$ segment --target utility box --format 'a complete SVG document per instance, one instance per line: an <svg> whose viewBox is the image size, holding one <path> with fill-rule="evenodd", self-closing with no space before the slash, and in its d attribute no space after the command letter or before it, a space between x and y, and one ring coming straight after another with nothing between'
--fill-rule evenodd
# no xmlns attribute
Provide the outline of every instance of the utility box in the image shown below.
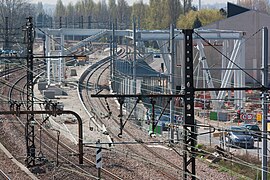
<svg viewBox="0 0 270 180"><path fill-rule="evenodd" d="M210 120L221 121L229 121L229 116L227 112L223 112L211 111L210 114Z"/></svg>
<svg viewBox="0 0 270 180"><path fill-rule="evenodd" d="M161 136L162 132L162 126L161 125L157 125L154 130L155 135L156 134L160 134ZM152 131L152 124L150 124L149 127L149 133L153 132Z"/></svg>
<svg viewBox="0 0 270 180"><path fill-rule="evenodd" d="M227 112L218 112L218 121L228 121L229 120L228 116L229 117Z"/></svg>
<svg viewBox="0 0 270 180"><path fill-rule="evenodd" d="M218 115L217 112L213 111L211 111L210 114L210 120L217 120L218 119Z"/></svg>

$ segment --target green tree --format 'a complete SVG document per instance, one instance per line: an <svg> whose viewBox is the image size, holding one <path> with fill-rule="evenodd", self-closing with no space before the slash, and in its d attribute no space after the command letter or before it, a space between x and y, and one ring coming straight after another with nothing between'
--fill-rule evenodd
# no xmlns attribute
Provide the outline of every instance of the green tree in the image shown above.
<svg viewBox="0 0 270 180"><path fill-rule="evenodd" d="M140 23L140 28L145 29L147 28L147 13L149 6L143 3L143 0L138 1L140 2L134 2L132 6L131 20L132 20L134 16Z"/></svg>
<svg viewBox="0 0 270 180"><path fill-rule="evenodd" d="M163 16L163 11L162 0L150 0L149 4L148 17L148 27L146 28L151 29L160 29Z"/></svg>
<svg viewBox="0 0 270 180"><path fill-rule="evenodd" d="M205 10L198 11L194 11L192 10L188 12L184 17L184 15L180 16L180 17L177 23L177 27L183 29L189 28L193 28L194 23L197 17L200 22L201 22L202 26L204 26L213 22L220 20L224 18L218 10L205 9Z"/></svg>
<svg viewBox="0 0 270 180"><path fill-rule="evenodd" d="M148 14L148 28L151 29L168 29L171 23L176 24L177 20L182 12L183 12L183 8L181 3L180 0L150 0Z"/></svg>

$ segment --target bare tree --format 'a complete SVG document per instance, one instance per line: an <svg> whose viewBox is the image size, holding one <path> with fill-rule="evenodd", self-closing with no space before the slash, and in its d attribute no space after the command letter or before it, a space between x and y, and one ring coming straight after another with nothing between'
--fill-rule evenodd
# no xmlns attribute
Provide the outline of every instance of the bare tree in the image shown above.
<svg viewBox="0 0 270 180"><path fill-rule="evenodd" d="M0 38L6 43L8 42L8 45L6 44L7 48L12 48L11 42L12 43L21 43L23 39L22 31L22 27L24 26L26 22L26 18L34 15L34 8L31 4L26 1L28 0L0 0L0 33ZM8 31L5 29L8 28Z"/></svg>
<svg viewBox="0 0 270 180"><path fill-rule="evenodd" d="M130 18L131 13L130 9L126 0L118 0L117 7L117 18L119 25L120 29L121 29L128 26L128 23L130 19L129 16Z"/></svg>

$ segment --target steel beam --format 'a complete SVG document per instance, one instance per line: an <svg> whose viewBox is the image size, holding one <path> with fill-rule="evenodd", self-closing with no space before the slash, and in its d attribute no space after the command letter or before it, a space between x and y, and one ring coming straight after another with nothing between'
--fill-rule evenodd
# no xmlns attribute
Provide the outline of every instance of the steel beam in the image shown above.
<svg viewBox="0 0 270 180"><path fill-rule="evenodd" d="M57 29L39 28L38 30L37 28L37 33L42 35L45 33L49 35L58 35L62 34L64 35L85 36L92 36L101 32L105 32L108 33L103 35L111 34L113 30L103 29L81 29L67 28ZM196 31L200 36L200 37L194 34L193 35L193 39L201 39L201 37L208 39L242 39L242 37L246 34L242 31L220 30L205 30L197 29ZM139 38L138 41L157 40L168 40L170 35L169 36L170 32L169 30L138 30L137 33ZM131 30L116 30L115 33L116 36L120 36L130 38L128 39L133 39L133 31ZM174 39L177 40L184 40L184 37L183 30L175 29L175 34L177 34Z"/></svg>
<svg viewBox="0 0 270 180"><path fill-rule="evenodd" d="M154 98L165 97L171 98L172 97L183 97L186 95L182 94L150 94L146 95L140 94L142 95L130 94L121 94L123 95L117 94L91 94L90 97L94 98L92 97L108 98L122 97L126 98L128 97L133 98L137 97L138 98L150 97Z"/></svg>

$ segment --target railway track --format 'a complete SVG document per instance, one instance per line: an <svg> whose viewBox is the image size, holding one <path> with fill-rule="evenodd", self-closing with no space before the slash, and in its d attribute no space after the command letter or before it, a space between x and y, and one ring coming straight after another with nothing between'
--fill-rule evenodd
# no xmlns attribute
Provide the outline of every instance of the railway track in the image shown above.
<svg viewBox="0 0 270 180"><path fill-rule="evenodd" d="M11 180L7 174L3 171L0 169L0 179L3 180Z"/></svg>
<svg viewBox="0 0 270 180"><path fill-rule="evenodd" d="M77 147L71 146L57 139L55 134L49 129L47 129L42 126L42 122L45 120L36 116L36 123L38 128L35 133L36 135L35 139L37 144L40 146L37 150L37 166L41 169L51 164L51 165L55 163L55 158L59 156L59 161L57 158L57 165L53 165L57 171L63 171L62 174L66 174L69 168L71 176L74 176L74 178L85 179L85 177L92 179L97 179L96 175L90 175L92 174L88 172L93 172L95 174L95 162L91 160L86 157L84 159L84 167L79 167L76 154L78 154ZM5 82L9 91L8 96L10 100L7 101L20 104L20 108L22 109L24 108L23 104L25 101L25 79L25 75L17 79L17 81L12 82ZM18 137L23 137L25 133L25 118L22 116L18 117L12 117L18 120L13 120L12 126L16 129L16 133ZM106 172L106 177L109 179L122 179L109 172ZM59 146L59 150L56 150L55 146L58 142ZM40 178L45 179L41 172ZM39 101L40 103L44 102L41 98ZM58 172L59 177L62 172ZM35 98L36 102L37 102L37 98ZM42 136L40 135L42 131ZM23 144L25 142L20 142ZM61 167L65 166L65 168Z"/></svg>
<svg viewBox="0 0 270 180"><path fill-rule="evenodd" d="M149 147L151 141L156 141L152 144L159 144L163 143L167 144L165 140L157 138L153 139L149 138L146 132L138 130L138 127L128 121L123 132L122 138L118 138L119 130L119 108L114 99L97 99L89 98L89 94L95 93L109 93L108 80L103 77L108 77L108 67L109 58L105 58L92 66L84 73L82 77L85 81L80 83L79 88L81 92L81 96L85 99L85 103L91 105L89 109L94 115L96 120L105 125L109 134L113 139L112 148L104 149L104 165L102 169L102 174L104 179L152 179L157 177L159 179L182 179L182 169L177 166L182 164L180 156L167 149ZM51 177L61 178L74 177L74 179L97 179L96 174L95 161L93 155L93 150L88 149L84 156L85 165L79 165L77 161L78 146L70 144L68 140L61 136L59 141L57 136L57 132L45 128L46 123L42 125L44 119L36 117L37 121L37 127L42 127L37 129L36 144L40 144L37 148L39 155L46 155L39 157L47 168L52 166L53 172L48 172L37 177L44 179L48 179ZM21 154L25 154L25 146L23 137L25 132L23 125L25 124L23 116L20 121L18 120L13 125L15 130L9 132L16 137L17 137L13 144L9 145L15 154ZM124 49L118 53L124 59ZM18 99L19 95L15 93L12 99ZM26 85L20 84L13 87L23 87ZM23 163L23 158L17 155L16 156ZM58 165L56 165L56 157L59 157ZM123 119L126 119L128 115L124 113ZM22 146L16 150L16 145ZM59 151L54 147L59 145ZM104 144L110 144L110 142L104 142ZM38 136L41 131L42 135ZM19 101L23 102L25 100L19 100ZM7 139L11 139L7 135Z"/></svg>
<svg viewBox="0 0 270 180"><path fill-rule="evenodd" d="M141 127L134 125L131 120L128 120L122 132L122 138L118 138L120 126L119 119L127 120L129 113L121 114L119 110L119 104L115 103L121 99L103 98L91 98L90 94L98 94L100 93L105 94L110 93L108 86L108 81L109 73L108 64L104 63L95 65L95 68L89 70L80 80L81 87L80 91L81 97L88 108L88 111L94 114L94 119L100 124L105 124L107 133L111 136L113 141L112 146L106 156L107 161L103 164L107 163L111 170L117 174L126 174L122 176L125 179L150 179L154 177L158 177L158 179L183 179L183 172L182 168L183 164L182 149L182 145L170 144L166 137L162 137L150 138L147 132L141 131ZM224 172L220 172L216 169L209 168L207 163L204 162L197 159L197 175L194 177L198 179L209 177L207 174L214 174L210 179L214 179L218 178L225 179L237 179ZM110 142L104 142L104 146L110 144ZM136 164L137 171L134 170L134 164ZM113 152L114 158L110 157ZM121 167L116 168L119 164L121 164ZM122 53L120 56L125 57Z"/></svg>
<svg viewBox="0 0 270 180"><path fill-rule="evenodd" d="M98 99L94 100L90 97L90 93L96 93L101 91L100 87L107 87L106 83L100 83L102 78L101 76L105 74L108 69L108 65L109 61L105 61L95 66L95 68L88 71L88 78L86 75L82 78L86 79L83 83L87 90L83 98L85 103L89 104L89 111L95 112L95 117L98 119L99 123L105 124L109 125L106 121L110 121L111 127L113 123L115 128L107 128L107 130L111 136L114 140L120 142L125 140L123 139L118 137L118 133L119 133L116 129L120 127L118 120L115 116L112 116L110 111L116 111L109 108L109 104L107 99L105 100ZM138 144L139 148L131 145L125 145L127 150L135 154L143 159L153 159L153 162L158 162L159 166L167 166L167 168L163 169L157 166L153 165L156 169L158 169L156 173L160 174L168 179L179 179L181 175L174 172L180 172L183 170L180 168L165 157L161 155L150 147L142 142L141 144ZM126 141L131 142L131 141L136 142L139 138L133 135L134 131L133 127L133 132L129 132L128 126L124 131ZM118 56L124 56L124 49ZM151 160L149 160L147 163L151 164ZM144 132L143 136L147 136ZM95 91L89 91L93 89ZM91 79L95 79L91 81ZM171 174L176 173L173 175ZM108 91L109 90L105 88Z"/></svg>

